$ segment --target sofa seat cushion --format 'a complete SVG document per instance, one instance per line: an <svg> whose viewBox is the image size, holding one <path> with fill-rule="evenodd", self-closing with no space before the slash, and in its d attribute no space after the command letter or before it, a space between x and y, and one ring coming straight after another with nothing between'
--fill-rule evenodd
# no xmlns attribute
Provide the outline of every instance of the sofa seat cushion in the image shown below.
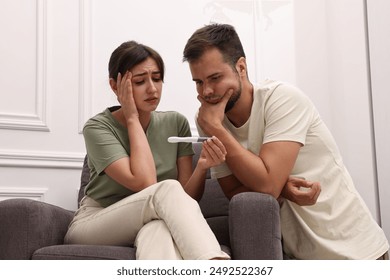
<svg viewBox="0 0 390 280"><path fill-rule="evenodd" d="M135 249L131 247L110 246L90 245L55 245L41 248L37 250L33 253L32 259L37 260L104 260L123 260L128 259L130 260L135 259Z"/></svg>
<svg viewBox="0 0 390 280"><path fill-rule="evenodd" d="M111 246L87 245L56 245L54 246L50 246L39 249L34 252L32 258L34 260L135 260L135 248L131 247ZM231 256L231 251L229 247L221 244L221 249L229 255Z"/></svg>

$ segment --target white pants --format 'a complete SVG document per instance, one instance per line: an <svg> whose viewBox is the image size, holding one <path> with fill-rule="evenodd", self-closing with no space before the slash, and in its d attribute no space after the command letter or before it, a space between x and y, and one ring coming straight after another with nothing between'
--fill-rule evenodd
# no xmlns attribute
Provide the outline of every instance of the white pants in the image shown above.
<svg viewBox="0 0 390 280"><path fill-rule="evenodd" d="M215 236L209 227L200 210L198 203L186 194L179 182L174 180L166 180L151 186L116 203L104 208L91 198L86 197L82 200L81 205L69 227L64 243L73 244L83 244L129 246L133 245L137 247L136 259L207 259L218 258L229 259L228 255L222 251Z"/></svg>

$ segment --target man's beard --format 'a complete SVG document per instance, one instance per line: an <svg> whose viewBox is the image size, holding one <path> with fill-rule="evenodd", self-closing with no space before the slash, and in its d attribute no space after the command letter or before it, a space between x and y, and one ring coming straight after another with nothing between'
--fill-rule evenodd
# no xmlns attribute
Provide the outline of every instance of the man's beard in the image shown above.
<svg viewBox="0 0 390 280"><path fill-rule="evenodd" d="M232 109L237 101L238 101L241 95L242 88L240 83L239 89L234 93L232 95L228 101L225 108L225 113L226 113Z"/></svg>

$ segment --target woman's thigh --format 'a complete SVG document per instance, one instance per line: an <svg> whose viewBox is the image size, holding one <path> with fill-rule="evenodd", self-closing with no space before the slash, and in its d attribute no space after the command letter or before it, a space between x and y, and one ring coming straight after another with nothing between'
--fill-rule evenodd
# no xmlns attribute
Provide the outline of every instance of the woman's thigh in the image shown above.
<svg viewBox="0 0 390 280"><path fill-rule="evenodd" d="M153 204L151 200L159 184L155 184L135 194L125 198L105 208L101 207L96 201L88 197L84 198L79 209L76 213L75 217L71 224L65 239L65 243L111 245L128 246L133 244L136 236L145 223L153 219L158 219L153 209Z"/></svg>

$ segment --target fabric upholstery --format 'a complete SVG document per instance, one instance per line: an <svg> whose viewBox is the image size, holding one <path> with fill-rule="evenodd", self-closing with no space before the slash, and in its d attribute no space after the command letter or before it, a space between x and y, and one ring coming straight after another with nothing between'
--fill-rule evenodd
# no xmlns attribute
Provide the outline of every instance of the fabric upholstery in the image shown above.
<svg viewBox="0 0 390 280"><path fill-rule="evenodd" d="M26 199L11 199L0 202L0 223L1 227L0 234L0 259L30 259L33 252L38 249L47 246L59 244L63 244L63 239L67 231L68 225L73 217L73 212L61 208L53 205L38 201Z"/></svg>
<svg viewBox="0 0 390 280"><path fill-rule="evenodd" d="M233 197L230 204L229 224L231 225L230 230L230 239L233 240L232 245L232 250L233 258L240 259L260 259L264 260L283 259L279 213L279 205L276 199L269 195L260 193L250 192L241 193ZM257 206L261 203L262 207Z"/></svg>
<svg viewBox="0 0 390 280"><path fill-rule="evenodd" d="M79 260L103 260L101 259L110 260L135 260L135 248L130 247L112 246L84 245L57 245L41 248L34 252L32 259L39 260L54 260L58 259Z"/></svg>

